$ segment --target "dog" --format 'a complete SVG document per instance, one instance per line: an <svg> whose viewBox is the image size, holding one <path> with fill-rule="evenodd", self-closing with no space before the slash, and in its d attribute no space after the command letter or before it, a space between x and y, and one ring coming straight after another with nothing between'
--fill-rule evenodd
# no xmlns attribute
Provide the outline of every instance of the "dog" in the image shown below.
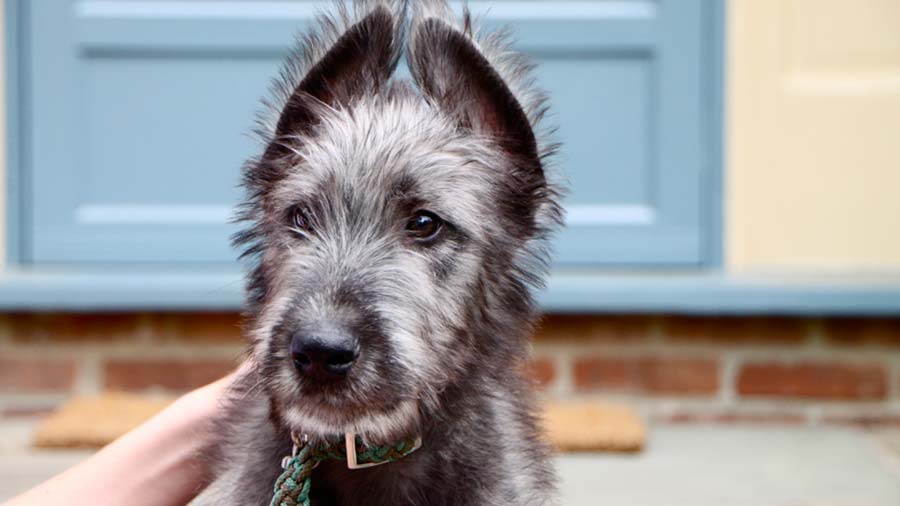
<svg viewBox="0 0 900 506"><path fill-rule="evenodd" d="M312 474L312 504L361 505L555 505L555 478L549 453L539 431L532 385L522 373L537 312L532 292L541 285L549 264L549 240L562 221L559 186L549 174L548 159L556 151L541 123L547 109L546 95L535 86L532 63L511 49L507 32L478 32L468 11L458 18L443 0L419 0L411 6L389 0L355 0L351 6L338 2L334 14L322 16L289 56L259 128L264 149L243 168L247 200L239 216L248 226L234 238L252 264L248 279L249 371L238 381L215 431L221 441L212 484L193 502L199 505L269 505L283 456L291 454L292 435L327 442L355 433L367 444L387 444L410 437L420 438L421 449L383 466L352 470L342 461L323 461ZM412 80L393 76L404 51Z"/></svg>

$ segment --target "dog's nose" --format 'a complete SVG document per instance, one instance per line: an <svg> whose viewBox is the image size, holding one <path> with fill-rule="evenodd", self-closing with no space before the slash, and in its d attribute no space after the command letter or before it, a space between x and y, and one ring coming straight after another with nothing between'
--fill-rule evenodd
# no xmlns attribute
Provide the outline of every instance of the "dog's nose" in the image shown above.
<svg viewBox="0 0 900 506"><path fill-rule="evenodd" d="M297 332L292 337L290 350L292 359L297 370L306 377L316 380L330 380L339 379L345 376L359 355L360 347L357 339L351 337L337 336L318 336L303 332Z"/></svg>

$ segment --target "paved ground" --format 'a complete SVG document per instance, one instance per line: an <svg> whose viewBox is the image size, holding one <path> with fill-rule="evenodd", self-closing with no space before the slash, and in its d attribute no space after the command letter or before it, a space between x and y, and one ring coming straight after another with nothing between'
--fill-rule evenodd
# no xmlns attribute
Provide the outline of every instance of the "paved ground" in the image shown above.
<svg viewBox="0 0 900 506"><path fill-rule="evenodd" d="M640 455L569 455L558 458L564 506L705 506L900 506L900 431L875 433L856 430L694 426L696 427L655 427L649 447ZM87 456L85 452L36 452L26 449L31 426L25 422L0 422L0 502Z"/></svg>
<svg viewBox="0 0 900 506"><path fill-rule="evenodd" d="M685 428L656 428L648 451L633 457L598 455L561 457L559 463L566 505L691 506L899 506L900 500L900 433L877 434L848 430L826 430L755 428Z"/></svg>

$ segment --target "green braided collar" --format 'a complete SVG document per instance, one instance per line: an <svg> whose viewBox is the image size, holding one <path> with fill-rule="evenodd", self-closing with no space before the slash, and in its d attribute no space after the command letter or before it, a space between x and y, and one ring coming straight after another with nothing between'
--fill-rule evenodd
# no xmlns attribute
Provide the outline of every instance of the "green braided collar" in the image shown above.
<svg viewBox="0 0 900 506"><path fill-rule="evenodd" d="M346 433L344 444L325 444L317 445L309 444L306 434L299 438L292 432L293 448L292 455L284 458L282 462L283 471L276 481L270 506L310 506L309 494L311 486L311 472L322 461L328 459L347 461L348 468L357 469L375 466L398 460L412 453L421 447L421 438L404 440L390 446L366 446L359 437L351 433Z"/></svg>

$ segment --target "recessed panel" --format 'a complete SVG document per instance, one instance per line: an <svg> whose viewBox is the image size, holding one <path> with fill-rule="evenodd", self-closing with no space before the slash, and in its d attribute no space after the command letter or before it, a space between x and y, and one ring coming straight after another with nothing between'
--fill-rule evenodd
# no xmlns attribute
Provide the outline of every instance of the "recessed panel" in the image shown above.
<svg viewBox="0 0 900 506"><path fill-rule="evenodd" d="M164 54L123 52L97 55L83 53L78 71L74 128L71 132L71 168L77 171L66 185L54 184L50 167L40 167L35 215L42 225L35 233L34 259L46 262L85 261L114 262L232 262L236 256L228 241L236 226L228 224L241 197L240 170L242 163L261 149L250 135L262 96L279 65L278 55L229 56L227 52L207 54ZM72 207L65 212L53 212L61 201Z"/></svg>
<svg viewBox="0 0 900 506"><path fill-rule="evenodd" d="M550 92L552 108L549 122L559 127L557 138L563 143L557 163L571 182L571 193L567 202L573 205L651 206L652 140L650 122L652 118L652 98L650 93L652 74L652 60L638 56L618 55L551 55L540 57L539 80Z"/></svg>
<svg viewBox="0 0 900 506"><path fill-rule="evenodd" d="M237 188L239 169L245 159L259 150L250 133L261 95L266 92L268 79L277 71L277 63L258 59L232 59L224 56L208 58L177 58L143 57L125 59L99 58L89 60L86 66L84 117L86 127L81 164L85 176L86 204L115 204L232 205L240 195Z"/></svg>

